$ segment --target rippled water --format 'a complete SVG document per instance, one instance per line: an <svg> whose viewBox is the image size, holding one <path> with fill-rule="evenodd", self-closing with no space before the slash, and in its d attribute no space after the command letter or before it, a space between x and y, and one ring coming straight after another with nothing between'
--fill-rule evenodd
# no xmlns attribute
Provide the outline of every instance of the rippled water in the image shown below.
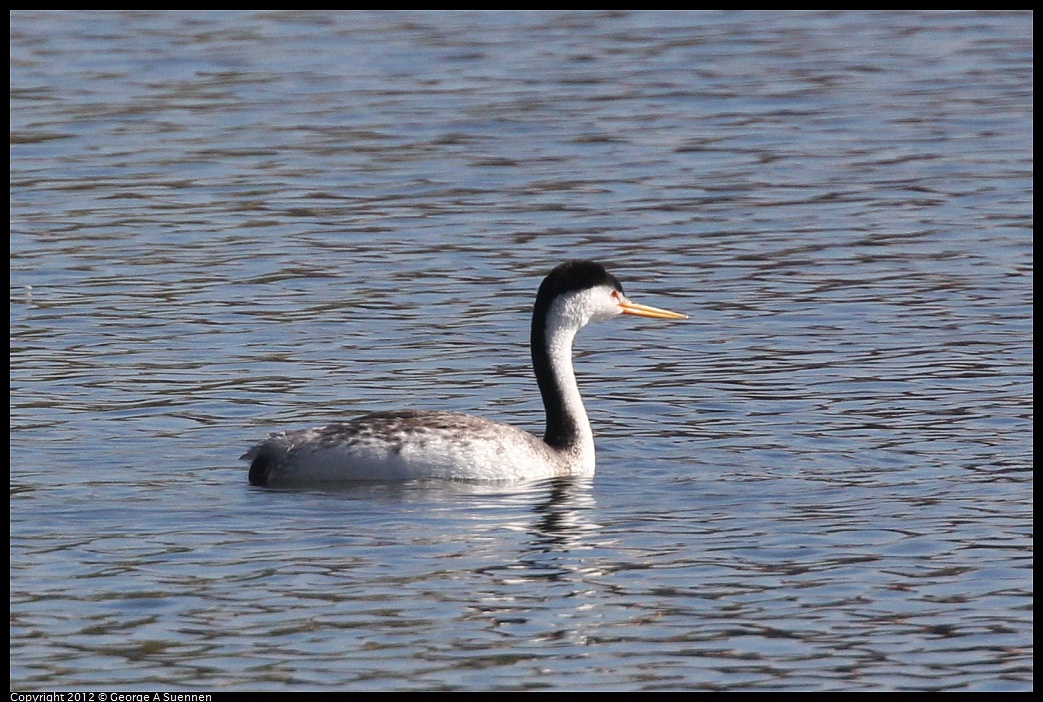
<svg viewBox="0 0 1043 702"><path fill-rule="evenodd" d="M11 13L11 689L457 689L1028 690L1032 688L1032 365L1033 21L1026 13ZM238 455L269 430L312 425L365 411L410 406L472 411L540 430L541 410L527 361L527 316L541 275L571 256L607 261L635 300L690 313L687 323L616 320L581 333L576 363L598 439L599 472L593 480L504 487L414 484L323 492L250 489Z"/></svg>

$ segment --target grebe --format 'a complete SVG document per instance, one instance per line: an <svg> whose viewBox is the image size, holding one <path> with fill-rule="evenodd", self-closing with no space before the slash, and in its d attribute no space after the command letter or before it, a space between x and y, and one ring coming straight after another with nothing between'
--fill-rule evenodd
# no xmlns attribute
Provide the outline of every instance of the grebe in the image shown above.
<svg viewBox="0 0 1043 702"><path fill-rule="evenodd" d="M250 461L249 482L259 486L291 486L350 481L400 481L425 478L472 481L518 481L564 476L592 476L595 469L595 450L592 432L572 367L572 342L577 331L591 321L601 321L623 314L662 319L684 319L685 315L634 303L625 298L620 282L601 265L590 261L569 261L554 268L541 283L534 306L531 331L531 351L534 370L546 413L546 429L543 440L514 426L453 412L405 410L373 413L348 421L311 429L272 434L240 458Z"/></svg>

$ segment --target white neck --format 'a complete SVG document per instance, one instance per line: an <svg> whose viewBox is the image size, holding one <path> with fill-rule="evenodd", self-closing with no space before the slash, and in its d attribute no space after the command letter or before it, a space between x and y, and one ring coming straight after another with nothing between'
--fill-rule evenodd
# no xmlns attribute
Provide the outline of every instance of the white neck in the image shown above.
<svg viewBox="0 0 1043 702"><path fill-rule="evenodd" d="M560 395L564 411L575 425L576 433L574 438L565 449L566 458L574 472L593 472L595 463L595 449L593 435L588 418L575 376L572 359L573 341L578 330L575 324L570 322L566 315L550 314L546 333L546 348L551 371L554 378L554 385Z"/></svg>

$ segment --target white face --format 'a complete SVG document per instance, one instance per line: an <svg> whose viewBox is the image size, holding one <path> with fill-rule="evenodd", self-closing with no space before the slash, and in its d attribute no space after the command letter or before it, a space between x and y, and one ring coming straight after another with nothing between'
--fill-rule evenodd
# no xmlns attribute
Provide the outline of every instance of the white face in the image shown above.
<svg viewBox="0 0 1043 702"><path fill-rule="evenodd" d="M565 326L577 329L592 321L603 321L623 313L620 303L627 301L623 295L610 286L599 286L592 288L568 293L557 298L552 305L550 311L550 326Z"/></svg>

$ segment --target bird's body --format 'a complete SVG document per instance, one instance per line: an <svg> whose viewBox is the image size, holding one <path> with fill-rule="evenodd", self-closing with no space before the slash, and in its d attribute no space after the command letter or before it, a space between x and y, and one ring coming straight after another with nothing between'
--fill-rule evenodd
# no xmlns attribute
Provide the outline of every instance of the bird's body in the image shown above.
<svg viewBox="0 0 1043 702"><path fill-rule="evenodd" d="M567 476L588 476L594 473L595 464L593 436L572 368L572 342L577 331L588 322L606 319L622 313L673 320L684 316L631 302L623 295L620 283L599 264L587 261L572 261L556 267L541 284L533 314L531 341L534 369L547 413L547 427L543 439L510 425L460 413L408 410L375 413L318 428L273 434L241 457L251 462L249 480L254 485L285 486L354 481L401 481L417 479L436 479L478 481L515 481Z"/></svg>
<svg viewBox="0 0 1043 702"><path fill-rule="evenodd" d="M589 475L594 469L573 468L539 438L522 429L467 414L437 411L401 410L368 414L349 421L312 429L276 434L246 454L245 459L253 461L250 478L256 484L306 484L344 481L350 466L351 481L402 481L416 479L442 479L472 481L511 481L571 475Z"/></svg>

